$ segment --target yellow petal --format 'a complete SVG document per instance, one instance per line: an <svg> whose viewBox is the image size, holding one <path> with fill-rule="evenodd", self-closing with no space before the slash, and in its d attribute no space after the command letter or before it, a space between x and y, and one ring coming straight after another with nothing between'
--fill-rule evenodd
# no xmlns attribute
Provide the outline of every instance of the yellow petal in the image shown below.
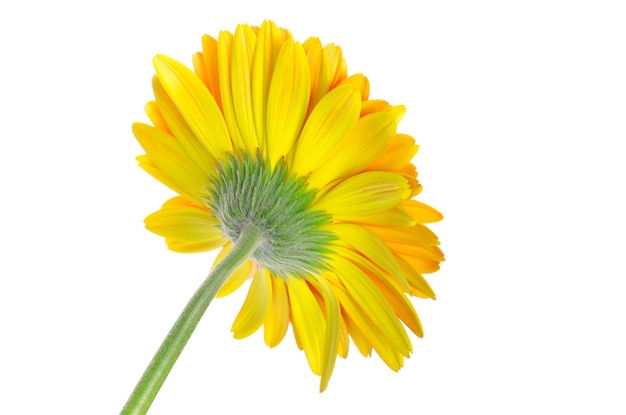
<svg viewBox="0 0 626 415"><path fill-rule="evenodd" d="M157 180L171 189L176 193L180 194L197 203L203 203L198 193L187 188L180 183L173 179L158 168L150 158L146 155L142 155L135 158L137 159L141 168Z"/></svg>
<svg viewBox="0 0 626 415"><path fill-rule="evenodd" d="M287 290L285 282L281 277L271 277L272 289L272 302L264 323L264 339L266 344L270 347L274 347L280 343L286 334L289 324L289 299L287 295Z"/></svg>
<svg viewBox="0 0 626 415"><path fill-rule="evenodd" d="M267 108L270 85L277 57L283 43L283 41L280 31L272 21L264 21L258 32L252 65L252 104L257 137L264 156L268 156L267 148L268 144L266 137Z"/></svg>
<svg viewBox="0 0 626 415"><path fill-rule="evenodd" d="M332 43L324 46L323 50L327 57L329 68L330 89L334 88L346 77L347 71L347 66L345 61L342 56L342 52L340 47Z"/></svg>
<svg viewBox="0 0 626 415"><path fill-rule="evenodd" d="M387 172L365 172L348 178L329 191L319 200L314 203L313 208L325 211L331 214L334 220L344 220L349 221L359 216L381 213L398 205L409 196L410 192L407 181L398 174Z"/></svg>
<svg viewBox="0 0 626 415"><path fill-rule="evenodd" d="M403 356L409 356L411 348L410 341L403 327L384 298L358 267L341 257L335 257L333 261L333 267L346 292L337 291L337 295L342 306L363 333L384 362L393 370L398 371L403 366Z"/></svg>
<svg viewBox="0 0 626 415"><path fill-rule="evenodd" d="M271 297L272 295L270 277L269 272L264 271L255 273L248 294L244 303L232 326L231 330L234 334L234 337L238 339L244 338L254 333L263 324L271 303Z"/></svg>
<svg viewBox="0 0 626 415"><path fill-rule="evenodd" d="M394 138L397 124L390 112L378 112L359 119L356 127L341 147L337 149L328 161L311 173L308 181L313 188L320 188L338 178L345 177L360 172L380 157L391 144Z"/></svg>
<svg viewBox="0 0 626 415"><path fill-rule="evenodd" d="M423 329L418 316L413 306L406 296L398 287L389 280L385 278L381 278L375 273L365 271L370 279L376 286L383 295L394 311L397 317L401 319L409 329L419 337L423 337Z"/></svg>
<svg viewBox="0 0 626 415"><path fill-rule="evenodd" d="M403 254L418 258L425 259L432 261L439 262L443 262L445 259L442 251L439 247L435 246L425 246L414 244L403 244L392 242L386 242L387 246L395 253L399 254Z"/></svg>
<svg viewBox="0 0 626 415"><path fill-rule="evenodd" d="M246 25L239 25L236 31L233 39L232 52L231 76L233 103L237 122L243 143L243 150L254 153L259 146L259 142L256 133L254 114L252 109L251 70L252 58L254 51L256 40L256 36L250 27Z"/></svg>
<svg viewBox="0 0 626 415"><path fill-rule="evenodd" d="M219 222L212 213L197 207L185 206L173 206L166 207L146 217L145 224L148 229L158 235L165 237L170 249L179 247L179 249L172 249L180 252L180 247L185 246L203 247L203 250L211 250L223 246L227 241L223 236L221 231Z"/></svg>
<svg viewBox="0 0 626 415"><path fill-rule="evenodd" d="M146 157L138 157L141 166L156 178L180 194L184 195L196 202L200 201L200 195L204 194L207 181L206 172L194 163L190 163L188 158L177 141L173 137L159 129L142 123L134 123L132 127L133 134L146 152ZM168 179L163 179L164 175Z"/></svg>
<svg viewBox="0 0 626 415"><path fill-rule="evenodd" d="M408 262L404 258L400 256L397 260L411 288L411 293L420 297L425 298L430 298L434 300L436 299L435 293L423 276Z"/></svg>
<svg viewBox="0 0 626 415"><path fill-rule="evenodd" d="M303 45L305 49L309 63L311 78L311 91L308 110L309 113L326 93L327 93L330 87L329 70L329 66L327 54L323 52L321 43L318 38L309 38Z"/></svg>
<svg viewBox="0 0 626 415"><path fill-rule="evenodd" d="M229 276L218 292L216 296L218 298L224 297L232 293L242 286L246 280L253 277L258 271L258 264L254 261L250 260L246 260ZM213 268L230 252L233 246L232 242L229 241L219 253L214 261Z"/></svg>
<svg viewBox="0 0 626 415"><path fill-rule="evenodd" d="M197 137L186 122L174 103L168 95L158 78L154 76L153 81L153 89L157 102L158 108L174 137L175 137L181 148L190 159L193 160L198 167L203 170L205 175L212 171L215 161L209 151Z"/></svg>
<svg viewBox="0 0 626 415"><path fill-rule="evenodd" d="M246 145L239 128L236 116L234 99L232 89L232 59L233 35L227 31L221 31L218 37L217 45L218 67L219 81L222 103L222 109L227 128L231 138L234 149L245 148Z"/></svg>
<svg viewBox="0 0 626 415"><path fill-rule="evenodd" d="M335 89L323 97L313 110L305 124L301 135L296 144L293 158L292 171L304 176L318 167L327 160L337 147L341 145L358 121L361 100L358 92L348 85L344 85Z"/></svg>
<svg viewBox="0 0 626 415"><path fill-rule="evenodd" d="M298 343L304 351L311 370L317 375L321 375L324 344L324 338L326 330L324 317L315 297L307 283L303 279L295 278L289 278L287 282L288 291L291 308L291 314L294 333Z"/></svg>
<svg viewBox="0 0 626 415"><path fill-rule="evenodd" d="M416 222L413 220L402 206L398 206L379 214L374 214L360 217L354 222L358 224L394 227L409 227L415 225Z"/></svg>
<svg viewBox="0 0 626 415"><path fill-rule="evenodd" d="M346 326L351 338L359 351L364 357L370 357L372 350L372 346L370 342L362 331L346 311L344 319ZM342 306L344 303L342 301Z"/></svg>
<svg viewBox="0 0 626 415"><path fill-rule="evenodd" d="M207 34L202 37L202 47L203 51L202 56L204 60L204 65L206 69L206 82L207 87L214 98L219 108L222 108L220 84L219 83L218 59L217 44L217 40Z"/></svg>
<svg viewBox="0 0 626 415"><path fill-rule="evenodd" d="M167 93L195 135L214 158L219 159L227 152L232 150L232 146L222 114L213 97L198 77L185 66L173 59L159 54L154 60L154 64L158 77Z"/></svg>
<svg viewBox="0 0 626 415"><path fill-rule="evenodd" d="M340 321L339 334L338 355L343 358L345 358L348 356L349 348L349 338L347 324L343 314L341 314Z"/></svg>
<svg viewBox="0 0 626 415"><path fill-rule="evenodd" d="M385 242L393 242L408 245L412 245L435 246L439 244L438 237L429 229L424 225L419 223L409 228L390 227L378 226L364 225L364 227L373 232Z"/></svg>
<svg viewBox="0 0 626 415"><path fill-rule="evenodd" d="M379 171L377 170L388 171L397 171L402 167L410 163L412 159L418 151L419 146L415 145L415 140L410 136L403 134L396 134L396 135L392 143L382 156L369 166L366 170Z"/></svg>
<svg viewBox="0 0 626 415"><path fill-rule="evenodd" d="M340 312L339 303L332 290L324 278L312 277L310 282L322 296L324 300L324 305L326 324L326 329L322 365L320 387L320 393L326 389L334 368L338 351L340 322Z"/></svg>
<svg viewBox="0 0 626 415"><path fill-rule="evenodd" d="M368 79L362 74L355 74L346 78L340 82L338 86L345 85L351 85L352 87L360 92L362 100L367 100L369 96L370 89L370 85Z"/></svg>
<svg viewBox="0 0 626 415"><path fill-rule="evenodd" d="M272 163L276 163L279 159L287 154L300 132L306 114L310 90L310 76L307 60L301 45L289 40L282 46L277 59L270 86L267 107L267 137L266 152Z"/></svg>
<svg viewBox="0 0 626 415"><path fill-rule="evenodd" d="M153 125L157 128L171 135L172 135L171 131L168 126L159 109L158 105L156 101L149 101L145 107L145 111Z"/></svg>

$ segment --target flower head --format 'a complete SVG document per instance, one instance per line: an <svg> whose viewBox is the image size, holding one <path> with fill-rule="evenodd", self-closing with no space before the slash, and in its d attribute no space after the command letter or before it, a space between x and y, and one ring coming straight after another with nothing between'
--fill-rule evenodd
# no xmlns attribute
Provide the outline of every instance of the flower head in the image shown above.
<svg viewBox="0 0 626 415"><path fill-rule="evenodd" d="M423 224L442 219L438 211L413 199L421 190L412 160L418 148L410 136L396 132L405 108L369 97L369 81L362 74L349 75L340 48L333 44L323 46L317 37L301 43L294 41L290 33L267 20L260 27L238 26L234 34L223 30L216 39L205 34L201 51L193 56L193 71L170 57L158 56L153 60L156 72L153 82L155 98L145 108L152 125L135 123L132 130L147 154L138 157L141 167L178 194L145 220L148 229L164 237L169 248L178 252L199 252L222 248L216 263L232 249L247 226L259 229L264 238L252 254L223 285L218 296L228 295L252 278L248 295L232 327L236 339L248 336L263 326L265 342L272 348L282 341L291 324L297 345L304 352L312 371L321 376L321 390L326 389L337 355L347 357L350 337L361 354L369 356L373 349L390 368L397 371L413 350L405 327L421 338L423 329L408 296L436 298L422 274L435 272L443 258L436 236Z"/></svg>

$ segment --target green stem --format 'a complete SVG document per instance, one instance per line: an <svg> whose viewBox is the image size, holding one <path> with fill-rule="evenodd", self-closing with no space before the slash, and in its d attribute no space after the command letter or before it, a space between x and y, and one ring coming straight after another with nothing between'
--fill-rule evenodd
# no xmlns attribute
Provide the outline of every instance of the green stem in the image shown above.
<svg viewBox="0 0 626 415"><path fill-rule="evenodd" d="M121 412L120 415L137 415L146 413L180 354L215 295L226 280L255 250L263 240L263 231L253 226L250 226L242 230L240 237L233 248L217 265L201 285L190 300L173 326L145 371Z"/></svg>

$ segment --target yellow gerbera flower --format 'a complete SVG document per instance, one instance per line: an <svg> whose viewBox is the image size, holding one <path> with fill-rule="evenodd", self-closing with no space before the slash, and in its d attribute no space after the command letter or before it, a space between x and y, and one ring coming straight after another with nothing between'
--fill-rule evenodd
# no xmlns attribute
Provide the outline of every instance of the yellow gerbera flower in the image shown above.
<svg viewBox="0 0 626 415"><path fill-rule="evenodd" d="M413 199L421 190L412 160L418 148L411 137L396 131L406 108L369 97L369 82L362 74L349 75L341 49L334 44L322 45L317 37L301 43L294 41L290 33L267 20L259 28L240 24L233 34L223 30L216 39L205 34L201 51L193 56L193 71L170 57L158 55L154 60L156 75L153 80L154 98L145 109L153 125L134 123L133 132L147 154L138 157L141 167L178 194L145 220L148 229L164 238L171 251L198 252L222 248L215 263L220 263L235 246L249 242L248 254L220 289L218 297L234 292L248 277L252 279L247 297L232 327L236 339L248 336L263 326L266 345L273 347L282 341L291 323L297 346L303 350L312 371L321 377L320 390L326 389L337 355L347 357L350 337L361 354L369 356L373 349L390 368L397 371L413 350L405 326L421 338L423 329L408 296L436 298L422 274L435 272L444 259L436 236L424 224L442 219L438 211Z"/></svg>

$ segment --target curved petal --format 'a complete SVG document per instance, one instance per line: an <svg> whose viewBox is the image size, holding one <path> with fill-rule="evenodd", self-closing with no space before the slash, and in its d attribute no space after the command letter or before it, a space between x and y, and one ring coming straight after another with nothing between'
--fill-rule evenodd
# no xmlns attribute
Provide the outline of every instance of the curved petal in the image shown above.
<svg viewBox="0 0 626 415"><path fill-rule="evenodd" d="M244 303L231 328L235 338L239 339L247 337L252 334L263 324L271 303L272 289L269 273L265 270L257 272L253 278L248 294Z"/></svg>
<svg viewBox="0 0 626 415"><path fill-rule="evenodd" d="M272 302L264 323L264 338L265 342L268 346L273 348L281 342L287 332L289 324L289 299L287 295L287 288L284 279L280 277L271 277L272 289Z"/></svg>
<svg viewBox="0 0 626 415"><path fill-rule="evenodd" d="M338 351L339 341L340 319L340 310L339 303L331 288L323 277L314 277L309 280L309 281L323 297L326 323L326 328L320 385L320 393L326 389L334 368Z"/></svg>
<svg viewBox="0 0 626 415"><path fill-rule="evenodd" d="M217 293L216 298L224 297L232 293L242 286L246 280L253 277L258 270L258 264L252 260L246 260L230 275ZM232 242L228 242L216 257L212 269L229 253L233 246Z"/></svg>

